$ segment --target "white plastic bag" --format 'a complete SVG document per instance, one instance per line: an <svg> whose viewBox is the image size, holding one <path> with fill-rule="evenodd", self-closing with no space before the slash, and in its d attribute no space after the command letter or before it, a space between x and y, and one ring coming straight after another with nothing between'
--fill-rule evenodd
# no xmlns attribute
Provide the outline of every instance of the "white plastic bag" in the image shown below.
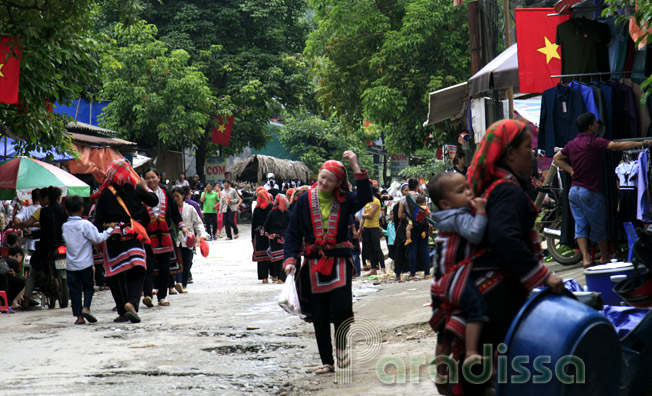
<svg viewBox="0 0 652 396"><path fill-rule="evenodd" d="M301 316L301 311L300 304L293 275L288 275L286 279L281 293L278 302L282 309L291 314Z"/></svg>

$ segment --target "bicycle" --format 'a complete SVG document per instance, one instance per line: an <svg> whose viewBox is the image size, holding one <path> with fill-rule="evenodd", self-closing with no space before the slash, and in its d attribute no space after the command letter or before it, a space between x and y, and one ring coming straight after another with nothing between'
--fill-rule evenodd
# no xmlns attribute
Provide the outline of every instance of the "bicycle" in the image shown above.
<svg viewBox="0 0 652 396"><path fill-rule="evenodd" d="M542 186L535 188L538 193L535 203L536 207L541 208L541 215L538 224L537 230L544 236L548 251L553 258L562 265L573 265L582 261L582 255L575 245L565 245L561 244L561 227L563 219L563 208L561 199L564 189L559 167L553 162L550 167ZM545 203L543 202L547 195L549 199ZM557 187L552 187L555 180Z"/></svg>

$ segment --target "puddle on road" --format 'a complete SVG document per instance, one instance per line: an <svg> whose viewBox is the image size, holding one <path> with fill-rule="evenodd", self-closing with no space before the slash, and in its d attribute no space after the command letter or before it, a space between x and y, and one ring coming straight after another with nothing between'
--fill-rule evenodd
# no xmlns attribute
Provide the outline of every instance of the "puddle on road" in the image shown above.
<svg viewBox="0 0 652 396"><path fill-rule="evenodd" d="M267 344L229 345L207 348L202 348L203 351L220 354L220 355L237 354L249 354L265 352L272 352L281 349L291 349L295 348L304 349L305 347L301 345L296 345L277 343L265 343Z"/></svg>

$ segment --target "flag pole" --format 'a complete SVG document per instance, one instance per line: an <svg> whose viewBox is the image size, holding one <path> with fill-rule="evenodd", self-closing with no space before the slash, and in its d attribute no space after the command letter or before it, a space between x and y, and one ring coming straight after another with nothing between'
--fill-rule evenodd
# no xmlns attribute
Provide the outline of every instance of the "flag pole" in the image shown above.
<svg viewBox="0 0 652 396"><path fill-rule="evenodd" d="M504 0L504 19L505 33L506 49L511 47L512 43L511 36L511 27L510 18L511 14L509 6L509 0ZM514 117L514 102L513 87L510 87L505 90L505 97L509 102L509 113L508 118L511 119Z"/></svg>

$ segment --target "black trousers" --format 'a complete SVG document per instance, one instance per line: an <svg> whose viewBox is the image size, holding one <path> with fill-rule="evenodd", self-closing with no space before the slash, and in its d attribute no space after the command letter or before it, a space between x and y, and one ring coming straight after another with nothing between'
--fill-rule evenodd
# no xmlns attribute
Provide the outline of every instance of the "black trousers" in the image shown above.
<svg viewBox="0 0 652 396"><path fill-rule="evenodd" d="M181 274L181 282L183 287L186 288L188 281L191 268L193 264L194 254L192 249L185 247L180 247L183 267L183 270Z"/></svg>
<svg viewBox="0 0 652 396"><path fill-rule="evenodd" d="M205 228L207 233L212 237L214 237L217 233L218 229L217 224L217 213L204 213Z"/></svg>
<svg viewBox="0 0 652 396"><path fill-rule="evenodd" d="M262 280L268 278L270 274L270 261L266 260L267 261L258 261L257 264L258 280Z"/></svg>
<svg viewBox="0 0 652 396"><path fill-rule="evenodd" d="M110 277L106 277L106 281L109 286L116 305L118 314L122 316L126 311L124 306L128 302L132 304L137 312L138 311L145 275L145 267L137 266Z"/></svg>
<svg viewBox="0 0 652 396"><path fill-rule="evenodd" d="M234 234L239 234L238 228L235 224L235 214L230 208L224 213L223 214L223 224L225 228L226 232L227 238L232 238L232 229Z"/></svg>
<svg viewBox="0 0 652 396"><path fill-rule="evenodd" d="M94 266L95 270L94 273L95 281L95 285L98 286L105 286L106 284L105 277L105 273L104 269L103 264L95 264Z"/></svg>
<svg viewBox="0 0 652 396"><path fill-rule="evenodd" d="M363 258L370 260L372 269L385 268L384 259L384 255L382 251L380 240L381 237L380 228L376 227L377 228L363 228L362 234L363 244L362 251L363 249Z"/></svg>
<svg viewBox="0 0 652 396"><path fill-rule="evenodd" d="M79 316L82 312L82 307L90 309L92 298L94 293L93 278L93 267L91 266L81 270L73 271L67 270L67 281L70 297L73 315L74 316ZM82 293L83 295L83 306L82 303Z"/></svg>
<svg viewBox="0 0 652 396"><path fill-rule="evenodd" d="M353 317L352 304L352 281L353 265L346 265L346 285L326 293L311 294L310 299L310 306L317 344L322 364L334 364L334 360L332 351L331 330L330 323L334 323L336 339L336 348L342 350L346 348L346 335L350 326ZM301 270L301 282L310 282L309 275L309 268L307 267Z"/></svg>
<svg viewBox="0 0 652 396"><path fill-rule="evenodd" d="M25 278L15 276L7 274L2 274L0 277L0 290L5 291L7 295L8 300L6 305L11 305L12 302L25 287L26 283ZM32 297L30 296L23 297L28 301Z"/></svg>
<svg viewBox="0 0 652 396"><path fill-rule="evenodd" d="M155 268L158 268L158 275L156 276L157 300L165 299L167 295L170 282L170 253L153 254L150 249L147 249L147 269L143 289L144 296L153 297L154 279L154 274Z"/></svg>

